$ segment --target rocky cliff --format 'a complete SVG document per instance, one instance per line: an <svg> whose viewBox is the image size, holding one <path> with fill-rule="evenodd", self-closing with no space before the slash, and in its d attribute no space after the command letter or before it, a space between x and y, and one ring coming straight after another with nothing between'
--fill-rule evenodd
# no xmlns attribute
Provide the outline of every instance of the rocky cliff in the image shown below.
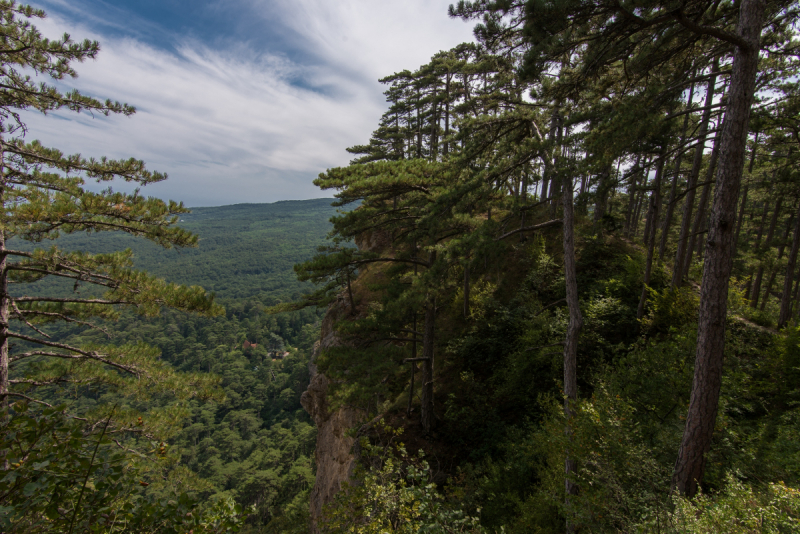
<svg viewBox="0 0 800 534"><path fill-rule="evenodd" d="M314 420L318 430L315 457L317 470L315 483L310 496L311 532L315 534L319 532L319 523L324 505L331 501L336 492L340 489L341 483L349 478L355 465L355 458L352 452L355 442L355 438L348 436L346 432L363 420L364 414L359 410L347 406L330 411L327 400L329 381L324 374L318 372L314 361L321 350L335 346L340 343L334 330L334 325L341 316L350 311L349 303L341 299L330 307L321 325L321 338L317 345L310 365L311 381L306 391L301 395L301 404Z"/></svg>
<svg viewBox="0 0 800 534"><path fill-rule="evenodd" d="M316 480L310 496L311 534L319 534L319 524L324 506L331 501L343 482L349 478L355 466L356 459L353 453L356 438L347 435L349 430L364 422L366 415L363 411L347 406L332 410L328 406L327 394L330 381L324 374L318 372L315 364L316 358L322 350L342 344L335 331L336 323L348 316L357 315L359 310L350 308L352 304L343 293L337 301L330 306L322 322L320 339L316 346L310 367L311 379L309 386L301 397L301 404L313 419L317 427L317 441L315 453L316 465ZM390 242L389 235L381 232L370 232L358 237L356 243L360 250L377 251L386 249Z"/></svg>

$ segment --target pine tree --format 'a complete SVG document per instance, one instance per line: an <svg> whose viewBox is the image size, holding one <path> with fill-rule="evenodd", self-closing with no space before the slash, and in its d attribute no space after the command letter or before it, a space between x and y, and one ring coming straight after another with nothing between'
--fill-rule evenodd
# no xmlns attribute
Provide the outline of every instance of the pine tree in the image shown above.
<svg viewBox="0 0 800 534"><path fill-rule="evenodd" d="M208 394L214 378L197 375L179 375L159 359L159 352L145 345L111 346L55 341L47 332L52 324L68 323L102 331L102 321L115 320L126 307L146 316L154 316L165 306L214 316L222 310L202 288L174 285L132 268L131 251L100 254L65 250L49 243L69 234L115 231L147 239L166 248L196 246L197 237L176 225L179 215L188 211L182 204L141 195L139 187L167 179L165 174L149 171L141 161L86 158L80 155L68 155L24 138L27 129L19 111L30 110L46 113L54 110L131 115L135 108L108 100L103 102L75 91L61 92L56 86L36 82L28 72L58 80L77 76L71 64L95 58L100 48L96 41L73 42L67 34L55 41L44 38L30 21L45 16L45 12L7 0L0 2L0 51L2 90L0 101L0 202L3 208L0 223L0 395L6 415L11 400L48 404L36 391L45 387L53 396L53 388L71 384L89 384L108 387L122 395L145 396L160 392L173 392L184 397ZM110 421L109 433L123 429L149 435L156 431L145 425L137 428L132 414ZM138 186L132 193L114 192L110 187L98 193L87 189L86 182L108 183L120 179ZM55 278L72 283L72 293L46 294L37 283ZM99 414L83 414L91 428Z"/></svg>

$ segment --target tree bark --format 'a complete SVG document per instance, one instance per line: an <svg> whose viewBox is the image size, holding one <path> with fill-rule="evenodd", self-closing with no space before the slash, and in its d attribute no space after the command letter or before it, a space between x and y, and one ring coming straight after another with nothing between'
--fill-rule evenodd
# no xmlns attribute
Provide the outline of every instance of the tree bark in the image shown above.
<svg viewBox="0 0 800 534"><path fill-rule="evenodd" d="M741 197L741 203L736 223L737 224L732 253L733 257L735 258L742 226L743 222L743 218L745 210L749 187L749 184L746 180ZM758 130L755 135L753 147L750 158L749 164L748 175L752 175L757 152L757 147L759 136Z"/></svg>
<svg viewBox="0 0 800 534"><path fill-rule="evenodd" d="M463 288L464 294L463 309L463 313L465 319L469 316L470 308L469 302L470 296L470 274L469 265L465 265L464 270L464 283Z"/></svg>
<svg viewBox="0 0 800 534"><path fill-rule="evenodd" d="M795 214L793 212L786 226L786 228L778 247L777 259L779 262L784 253L788 238L793 226ZM765 291L764 297L761 301L760 310L764 310L768 301L778 270L777 266L772 269Z"/></svg>
<svg viewBox="0 0 800 534"><path fill-rule="evenodd" d="M663 261L667 243L673 214L678 181L680 176L680 171L684 154L684 150L680 149L675 159L675 167L673 173L673 177L670 188L669 200L665 211L665 215L662 230L662 234L659 249L659 260ZM688 113L684 115L684 122L678 146L680 147L684 146L690 114ZM690 87L690 92L687 103L687 109L691 109L694 95L694 82Z"/></svg>
<svg viewBox="0 0 800 534"><path fill-rule="evenodd" d="M565 431L568 437L572 434L570 422L573 412L571 404L577 400L577 358L578 340L583 321L579 305L576 269L576 261L574 239L573 185L571 176L569 172L564 172L562 181L563 229L564 266L566 289L566 298L569 315L569 319L564 349L564 410L567 421ZM566 531L571 533L574 529L569 513L570 498L578 493L578 488L572 479L576 470L576 464L568 449L565 455L565 475L566 505L568 512Z"/></svg>
<svg viewBox="0 0 800 534"><path fill-rule="evenodd" d="M411 372L409 390L409 394L407 406L407 416L410 417L412 410L412 405L414 392L415 380L416 364L413 360L411 363ZM413 327L414 335L412 343L412 359L417 359L417 313L414 311L413 318Z"/></svg>
<svg viewBox="0 0 800 534"><path fill-rule="evenodd" d="M763 210L754 245L754 250L760 250L761 242L769 208L769 204L766 200L763 205ZM751 268L748 275L745 292L746 297L749 301L753 299L752 291L754 272L752 268Z"/></svg>
<svg viewBox="0 0 800 534"><path fill-rule="evenodd" d="M8 340L10 307L7 268L7 254L5 229L0 228L0 398L3 423L7 419L9 404L8 400L9 386L9 351ZM2 143L2 121L0 121L0 205L5 206L5 188L4 151ZM7 463L4 463L4 469L8 468Z"/></svg>
<svg viewBox="0 0 800 534"><path fill-rule="evenodd" d="M734 241L732 255L735 258L739 240L747 201L749 185L745 183L741 196L739 213L737 217L737 226L734 238Z"/></svg>
<svg viewBox="0 0 800 534"><path fill-rule="evenodd" d="M710 216L698 317L698 336L693 383L688 413L673 477L673 486L679 493L693 497L703 477L707 452L710 448L718 407L724 352L728 289L732 265L732 245L737 202L745 155L751 106L753 102L759 57L760 36L765 9L766 0L741 0L738 28L739 35L749 46L736 48L733 61L729 96L721 141L720 164L717 174L713 208Z"/></svg>
<svg viewBox="0 0 800 534"><path fill-rule="evenodd" d="M781 301L781 306L779 315L778 326L779 329L784 327L788 321L791 315L791 302L792 284L794 276L798 252L800 245L800 206L796 215L796 223L794 236L791 251L789 255Z"/></svg>
<svg viewBox="0 0 800 534"><path fill-rule="evenodd" d="M645 243L647 247L647 258L645 268L643 286L637 310L637 318L641 319L643 316L648 286L650 282L656 239L658 214L660 203L659 201L663 171L665 164L664 152L666 151L666 147L664 147L658 161L654 183L654 190L651 197L650 206L647 217L653 222L649 226L650 232L649 236L645 235Z"/></svg>
<svg viewBox="0 0 800 534"><path fill-rule="evenodd" d="M780 196L776 202L775 208L773 212L765 241L759 250L759 257L763 257L764 254L769 251L773 238L774 232L780 212L782 202L782 198ZM759 266L753 284L753 297L750 302L751 307L755 309L759 302L761 286L764 270L763 260Z"/></svg>
<svg viewBox="0 0 800 534"><path fill-rule="evenodd" d="M674 264L671 288L677 288L681 286L685 273L683 269L687 254L688 240L692 217L697 180L702 166L702 158L705 148L705 139L708 128L716 83L716 74L711 74L707 87L704 110L698 135L698 145L695 151L692 169L687 182L687 192L684 200L683 213ZM711 68L714 73L718 70L718 59L715 59Z"/></svg>
<svg viewBox="0 0 800 534"><path fill-rule="evenodd" d="M706 175L705 183L702 190L697 212L693 226L691 244L687 252L686 260L682 269L684 274L688 275L693 260L693 256L696 244L702 242L700 232L706 219L708 202L711 188L711 184L718 161L719 151L719 136L717 135L714 140L712 151Z"/></svg>
<svg viewBox="0 0 800 534"><path fill-rule="evenodd" d="M424 432L428 433L435 427L434 405L434 391L433 387L434 377L434 349L436 310L436 298L430 294L427 298L425 313L425 320L423 338L423 351L422 374L421 413L421 421Z"/></svg>
<svg viewBox="0 0 800 534"><path fill-rule="evenodd" d="M610 187L612 166L610 164L603 168L598 177L595 196L595 207L593 220L598 233L602 232L601 222L607 211L608 198L608 194Z"/></svg>
<svg viewBox="0 0 800 534"><path fill-rule="evenodd" d="M631 174L628 190L628 207L626 215L626 221L624 231L624 235L630 239L633 217L636 205L636 188L640 172L640 160L641 156L638 156Z"/></svg>

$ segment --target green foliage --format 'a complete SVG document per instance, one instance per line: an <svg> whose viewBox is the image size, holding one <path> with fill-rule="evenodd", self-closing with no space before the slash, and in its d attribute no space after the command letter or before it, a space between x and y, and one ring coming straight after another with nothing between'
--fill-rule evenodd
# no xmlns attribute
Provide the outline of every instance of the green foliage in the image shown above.
<svg viewBox="0 0 800 534"><path fill-rule="evenodd" d="M0 528L18 533L73 532L106 533L144 531L168 534L181 534L188 531L217 534L238 532L245 520L240 508L229 499L218 500L210 505L200 502L197 497L183 492L159 495L147 490L152 480L142 464L164 461L164 448L152 455L137 457L117 446L107 429L112 413L108 414L105 426L100 431L87 428L83 422L64 416L64 406L37 411L23 402L13 404L11 417L3 424L0 436L0 449L11 468L0 481Z"/></svg>
<svg viewBox="0 0 800 534"><path fill-rule="evenodd" d="M119 404L114 418L122 428L133 430L126 435L126 444L141 450L150 449L152 438L168 444L167 455L154 471L150 489L160 497L191 489L203 506L230 501L249 511L245 527L256 532L276 532L307 524L307 506L302 505L314 480L313 450L317 431L298 401L308 382L308 363L312 345L320 331L315 312L298 312L292 315L264 316L260 302L228 302L225 316L209 318L169 310L154 319L127 313L105 329L120 346L136 346L146 340L151 344L161 366L178 371L199 389L210 380L218 392L210 399L204 399L195 391L184 391L179 383L171 390L169 381L152 386L144 379L134 395L123 396L121 390L98 379L75 390L48 389L46 399L52 403L68 401L71 412L100 419L114 403ZM92 339L95 334L78 326L58 330L59 338L72 343ZM245 339L257 346L243 349Z"/></svg>
<svg viewBox="0 0 800 534"><path fill-rule="evenodd" d="M637 531L690 534L712 534L722 532L733 534L786 534L800 530L800 490L789 487L780 482L770 484L762 491L756 491L731 474L726 477L726 489L715 496L701 493L692 501L677 496L673 498L674 510L669 510L637 526Z"/></svg>
<svg viewBox="0 0 800 534"><path fill-rule="evenodd" d="M360 452L370 467L359 466L355 471L353 480L344 483L342 489L325 509L322 531L326 533L379 534L389 531L405 534L430 533L444 534L485 532L480 526L478 518L469 516L458 506L458 502L441 494L432 481L431 469L422 452L415 456L408 455L403 444L394 442L402 433L402 429L393 429L382 424L382 431L389 439L385 446L372 445L365 437L360 441Z"/></svg>

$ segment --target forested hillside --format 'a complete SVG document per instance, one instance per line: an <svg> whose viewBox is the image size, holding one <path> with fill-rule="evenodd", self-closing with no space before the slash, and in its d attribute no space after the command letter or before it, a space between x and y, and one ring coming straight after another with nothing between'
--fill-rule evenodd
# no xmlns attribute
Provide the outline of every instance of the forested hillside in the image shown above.
<svg viewBox="0 0 800 534"><path fill-rule="evenodd" d="M329 218L336 213L328 198L302 201L286 201L269 204L244 204L229 206L192 208L190 212L180 215L179 226L198 236L199 247L165 250L154 243L141 240L121 232L115 233L71 234L59 239L58 246L67 250L91 250L101 254L131 248L134 267L181 284L198 285L224 299L254 299L270 305L281 299L299 295L308 286L298 282L293 270L293 265L314 254L317 248L325 243L325 236L330 228ZM57 291L71 291L70 283L49 278L25 290L43 293Z"/></svg>
<svg viewBox="0 0 800 534"><path fill-rule="evenodd" d="M100 48L92 41L46 40L29 23L45 14L12 1L0 3L3 98L0 102L0 400L0 530L11 532L105 532L520 533L787 533L800 531L800 46L800 3L790 0L649 2L478 0L451 5L450 16L475 23L476 41L434 54L428 64L385 77L387 109L370 139L350 149L352 164L324 171L314 183L336 199L187 210L181 203L107 189L93 194L84 183L126 180L142 188L167 177L137 161L72 157L24 139L23 108L131 115L133 107L35 83L23 73L32 71L59 80L76 75L69 63L95 58Z"/></svg>
<svg viewBox="0 0 800 534"><path fill-rule="evenodd" d="M293 270L294 263L312 256L331 227L328 220L335 211L329 199L199 208L181 214L180 226L198 235L198 248L167 250L120 233L74 234L58 240L62 250L92 250L103 254L130 247L134 266L175 282L193 285L202 280L208 290L216 291L226 313L211 319L169 310L149 319L127 312L115 321L100 323L101 329L87 329L85 325L67 323L48 327L49 340L72 346L111 344L122 347L146 344L177 372L201 374L211 378L217 389L211 400L178 401L164 394L129 400L99 380L70 389L40 388L39 398L52 405L64 404L77 416L101 412L112 406L131 412L125 418L153 426L150 435L165 445L160 463L144 463L140 475L147 481L149 494L162 497L178 490L188 491L204 506L229 499L247 513L245 530L280 532L306 523L308 492L314 480L313 451L316 430L298 400L309 382L308 361L319 331L320 311L309 309L267 317L263 306L297 298L310 284L298 282ZM74 282L56 278L13 288L13 294L69 296L75 294ZM19 365L18 373L29 376L42 372L35 363ZM133 440L130 444L147 448L147 440Z"/></svg>
<svg viewBox="0 0 800 534"><path fill-rule="evenodd" d="M739 2L499 2L478 0L450 6L451 16L476 21L477 42L434 54L429 64L384 77L388 108L368 143L348 149L355 157L347 167L329 169L314 183L336 194L338 206L361 205L335 218L330 248L297 268L301 279L318 282L317 289L287 309L331 303L337 325L314 363L326 378L330 415L362 418L350 456L358 480L336 479L343 489L334 498L325 493L332 482L317 480L319 502L312 502L312 532L796 532L800 527L798 420L798 346L800 218L797 3L750 0ZM337 244L352 239L361 246L357 250Z"/></svg>

